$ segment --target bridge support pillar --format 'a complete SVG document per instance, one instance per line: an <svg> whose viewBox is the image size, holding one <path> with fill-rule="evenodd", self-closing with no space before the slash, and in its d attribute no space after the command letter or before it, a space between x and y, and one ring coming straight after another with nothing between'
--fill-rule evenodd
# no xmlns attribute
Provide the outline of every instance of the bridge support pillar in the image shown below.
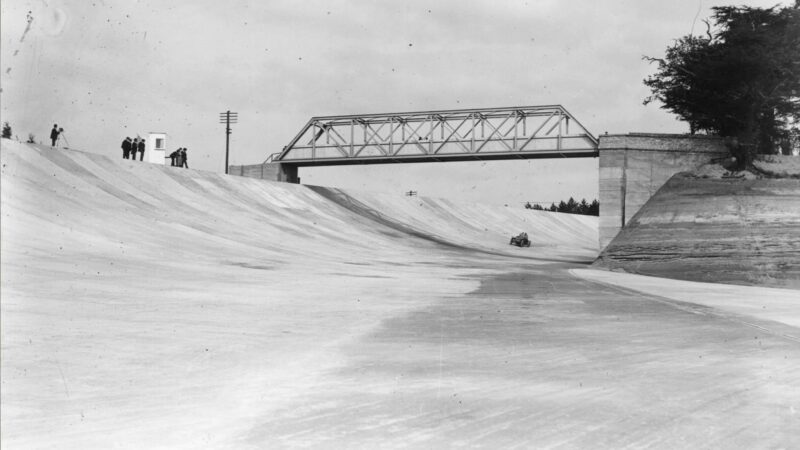
<svg viewBox="0 0 800 450"><path fill-rule="evenodd" d="M599 230L600 249L604 249L617 234L652 196L676 173L692 170L715 159L727 156L728 152L720 138L711 136L701 136L662 134L631 133L623 135L602 135L599 140L599 197L600 207Z"/></svg>
<svg viewBox="0 0 800 450"><path fill-rule="evenodd" d="M279 163L268 163L266 164L240 166L229 166L229 174L253 178L265 179L266 180L292 183L299 184L300 180L298 173L298 167L294 165Z"/></svg>
<svg viewBox="0 0 800 450"><path fill-rule="evenodd" d="M263 165L263 172L262 179L269 179L269 180L300 184L300 180L298 176L298 168L297 166L280 163L268 163Z"/></svg>

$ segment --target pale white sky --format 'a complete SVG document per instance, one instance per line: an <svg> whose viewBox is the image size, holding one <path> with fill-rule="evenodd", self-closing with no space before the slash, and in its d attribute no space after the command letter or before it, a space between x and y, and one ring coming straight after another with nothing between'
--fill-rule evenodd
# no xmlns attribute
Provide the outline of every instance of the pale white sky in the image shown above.
<svg viewBox="0 0 800 450"><path fill-rule="evenodd" d="M703 18L710 16L710 7L735 2L699 0L453 1L328 1L0 0L2 23L0 97L2 121L8 121L21 141L31 132L44 142L54 122L65 128L71 147L121 158L119 144L124 137L155 131L168 132L168 148L188 147L191 168L224 172L224 126L217 123L219 113L229 109L240 113L231 139L231 164L257 164L287 144L311 116L463 108L561 104L594 134L635 132L687 132L687 127L654 105L641 105L648 92L640 81L654 70L640 56L660 56L672 40L693 31L704 32ZM485 202L518 204L527 200L551 201L571 196L591 198L597 197L597 163L595 159L363 166L301 169L302 182L394 192L415 189L422 195L445 196ZM773 6L777 1L744 1L751 6ZM27 12L35 18L25 34Z"/></svg>

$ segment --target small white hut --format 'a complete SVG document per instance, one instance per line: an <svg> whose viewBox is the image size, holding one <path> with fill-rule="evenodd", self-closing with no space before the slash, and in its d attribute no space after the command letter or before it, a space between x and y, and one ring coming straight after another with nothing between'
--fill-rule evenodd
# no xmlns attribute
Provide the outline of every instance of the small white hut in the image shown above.
<svg viewBox="0 0 800 450"><path fill-rule="evenodd" d="M149 132L146 141L145 160L150 163L165 165L166 147L166 133L160 132Z"/></svg>

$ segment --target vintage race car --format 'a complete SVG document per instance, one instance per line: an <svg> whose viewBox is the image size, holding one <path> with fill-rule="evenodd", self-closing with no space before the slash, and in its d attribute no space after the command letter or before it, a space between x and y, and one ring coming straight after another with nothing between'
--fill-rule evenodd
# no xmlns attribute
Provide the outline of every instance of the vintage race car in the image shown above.
<svg viewBox="0 0 800 450"><path fill-rule="evenodd" d="M523 232L516 236L511 237L509 245L515 245L521 247L530 247L531 243L528 237L527 233Z"/></svg>

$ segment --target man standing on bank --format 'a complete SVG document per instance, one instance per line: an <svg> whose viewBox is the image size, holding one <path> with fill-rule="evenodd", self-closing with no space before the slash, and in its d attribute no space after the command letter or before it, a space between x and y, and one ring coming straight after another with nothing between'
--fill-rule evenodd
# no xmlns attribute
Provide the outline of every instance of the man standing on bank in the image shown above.
<svg viewBox="0 0 800 450"><path fill-rule="evenodd" d="M178 157L180 153L181 148L178 148L170 154L167 158L171 158L171 162L170 166L175 168L176 164L176 160Z"/></svg>
<svg viewBox="0 0 800 450"><path fill-rule="evenodd" d="M187 153L187 147L186 149L185 147L181 149L181 156L182 162L179 167L183 167L188 169Z"/></svg>
<svg viewBox="0 0 800 450"><path fill-rule="evenodd" d="M53 128L51 131L50 135L51 143L51 147L55 147L59 136L58 124L54 124Z"/></svg>
<svg viewBox="0 0 800 450"><path fill-rule="evenodd" d="M143 162L143 157L145 150L145 142L143 138L142 137L139 141L137 148L139 153L139 160ZM134 158L132 159L135 159L135 155L134 153Z"/></svg>
<svg viewBox="0 0 800 450"><path fill-rule="evenodd" d="M123 158L125 159L129 159L132 146L131 138L130 137L126 137L123 141L121 146L123 150Z"/></svg>
<svg viewBox="0 0 800 450"><path fill-rule="evenodd" d="M176 156L175 165L177 167L184 167L185 162L184 157L185 159L185 153L183 148L179 148L176 152Z"/></svg>

